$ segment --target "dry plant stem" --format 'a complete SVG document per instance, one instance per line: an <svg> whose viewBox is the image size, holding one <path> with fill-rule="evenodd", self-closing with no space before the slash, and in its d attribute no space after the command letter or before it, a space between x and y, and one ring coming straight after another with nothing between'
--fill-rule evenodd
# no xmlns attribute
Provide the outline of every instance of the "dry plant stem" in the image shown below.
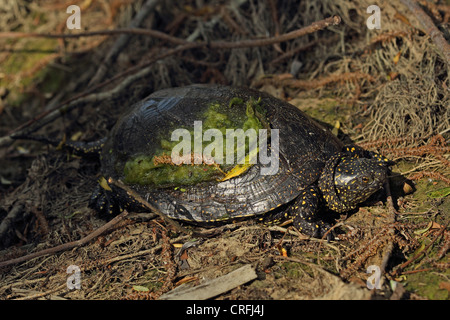
<svg viewBox="0 0 450 320"><path fill-rule="evenodd" d="M396 276L406 267L421 256L427 253L428 250L436 241L447 229L450 223L450 221L444 226L443 226L435 236L431 242L422 250L418 252L412 257L407 261L403 263L394 270L391 275L394 277Z"/></svg>
<svg viewBox="0 0 450 320"><path fill-rule="evenodd" d="M111 178L107 181L126 191L128 194L130 196L137 201L142 205L149 209L152 212L157 215L176 229L186 234L192 234L192 232L183 227L177 222L176 221L171 219L165 215L155 207L141 197L129 187L120 181Z"/></svg>
<svg viewBox="0 0 450 320"><path fill-rule="evenodd" d="M114 257L105 261L104 261L103 265L106 265L111 264L115 262L134 258L145 255L152 254L153 254L159 250L162 249L162 244L158 244L150 249L140 251ZM187 240L191 237L187 235L184 235L171 240L173 243L182 242Z"/></svg>
<svg viewBox="0 0 450 320"><path fill-rule="evenodd" d="M385 247L381 264L380 268L382 272L385 272L386 267L393 250L394 246L393 238L395 234L395 230L394 226L398 212L396 210L394 206L394 202L392 198L390 187L389 179L385 182L384 186L387 196L387 203L389 215L388 217L389 221L388 222L390 226L388 232L391 236L387 243Z"/></svg>
<svg viewBox="0 0 450 320"><path fill-rule="evenodd" d="M189 42L169 35L165 33L156 30L137 28L120 28L122 29L101 30L85 32L74 33L68 34L60 34L25 32L0 32L0 38L49 38L64 39L77 38L99 36L110 35L108 36L119 35L143 35L152 37L167 41L176 44L184 44Z"/></svg>
<svg viewBox="0 0 450 320"><path fill-rule="evenodd" d="M151 70L149 66L155 62L162 59L180 52L202 46L195 43L189 43L169 50L150 60L144 63L131 68L91 88L76 96L69 99L57 106L47 111L40 114L14 130L8 136L0 137L0 147L13 141L11 137L15 133L36 123L37 124L22 133L31 134L50 122L72 110L88 103L92 103L107 99L111 99L119 94L136 80L147 75ZM112 89L107 91L96 93L91 93L127 75L137 71L138 72L129 76Z"/></svg>
<svg viewBox="0 0 450 320"><path fill-rule="evenodd" d="M444 59L448 66L450 66L450 46L442 34L437 28L434 24L432 20L422 9L417 3L416 1L412 0L401 0L402 3L408 7L411 12L415 15L425 29L424 31L428 34L442 55Z"/></svg>
<svg viewBox="0 0 450 320"><path fill-rule="evenodd" d="M425 176L435 179L440 180L450 185L450 179L441 174L442 173L436 172L424 171L420 171L408 177L409 179L413 180L417 180L421 179Z"/></svg>
<svg viewBox="0 0 450 320"><path fill-rule="evenodd" d="M79 240L67 243L51 248L46 249L17 258L0 262L0 267L4 267L10 265L19 263L35 258L43 256L49 254L56 254L57 252L69 250L78 247L84 246L91 241L108 230L122 220L128 215L128 211L124 210L123 212L115 217L107 223L101 227L89 234L85 237Z"/></svg>
<svg viewBox="0 0 450 320"><path fill-rule="evenodd" d="M100 65L96 73L89 83L88 86L92 85L98 82L103 78L112 62L114 61L124 47L128 44L130 37L128 34L122 34L116 41L105 58ZM131 22L130 25L132 28L136 28L140 26L144 20L155 7L160 3L160 0L147 0Z"/></svg>
<svg viewBox="0 0 450 320"><path fill-rule="evenodd" d="M334 83L349 81L355 82L363 79L372 82L376 79L371 75L359 72L345 72L347 73L336 74L332 74L321 78L310 80L305 80L290 78L283 78L283 75L277 76L270 78L264 78L256 82L257 85L266 84L271 84L278 87L285 87L306 89L307 90L312 89L316 89Z"/></svg>
<svg viewBox="0 0 450 320"><path fill-rule="evenodd" d="M13 300L33 300L44 297L65 289L67 290L67 284L65 283L55 288L45 292L35 294L28 296L23 297L15 299Z"/></svg>
<svg viewBox="0 0 450 320"><path fill-rule="evenodd" d="M329 18L315 22L310 25L288 33L277 36L259 39L255 39L236 41L213 41L209 42L205 41L201 42L196 42L197 45L214 49L227 49L264 46L270 45L295 39L302 36L318 31L333 25L337 25L341 22L341 18L338 16L334 16ZM33 33L11 32L0 32L0 38L36 37L51 38L74 38L103 35L130 34L146 35L180 45L190 44L191 42L178 38L156 30L133 28L129 28L127 29L104 30L72 34L47 34Z"/></svg>
<svg viewBox="0 0 450 320"><path fill-rule="evenodd" d="M25 205L22 203L16 203L9 213L7 215L2 221L0 224L0 242L3 238L9 231L14 222L18 220L23 218L23 210Z"/></svg>
<svg viewBox="0 0 450 320"><path fill-rule="evenodd" d="M282 35L269 38L249 40L244 40L235 42L221 41L214 41L210 43L208 47L212 48L221 49L225 49L263 46L275 44L281 42L292 40L299 37L321 30L328 27L332 25L337 25L341 23L341 18L337 15L332 17L312 23L311 25L305 27Z"/></svg>
<svg viewBox="0 0 450 320"><path fill-rule="evenodd" d="M70 99L53 109L43 113L16 129L8 135L0 138L0 146L8 145L13 141L12 137L14 132L17 132L26 128L40 120L34 127L22 133L30 134L64 114L77 107L79 107L87 103L91 103L106 99L112 98L123 90L135 80L145 76L151 72L150 65L157 61L180 52L194 48L208 47L216 49L252 47L269 45L293 39L325 28L331 25L338 25L342 19L338 16L334 16L323 20L315 22L308 26L279 36L269 38L232 42L223 41L205 42L187 42L160 32L146 30L146 32L151 32L152 36L163 35L164 39L174 42L174 38L177 39L175 43L183 43L176 47L165 52L145 63L131 68L108 80L103 82L75 97ZM0 37L9 35L12 36L15 34L22 36L57 37L89 36L91 33L68 35L23 34L19 33L0 33ZM92 93L92 92L135 71L138 72L128 77L114 88L108 91L100 93ZM112 32L110 30L102 32Z"/></svg>

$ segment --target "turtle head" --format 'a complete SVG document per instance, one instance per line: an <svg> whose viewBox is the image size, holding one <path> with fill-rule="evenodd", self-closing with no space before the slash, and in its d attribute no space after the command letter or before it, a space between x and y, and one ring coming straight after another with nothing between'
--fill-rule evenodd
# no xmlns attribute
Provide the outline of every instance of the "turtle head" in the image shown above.
<svg viewBox="0 0 450 320"><path fill-rule="evenodd" d="M377 158L362 158L345 155L340 154L329 160L326 165L319 182L319 186L321 190L328 207L333 210L339 212L344 212L355 208L360 203L364 201L381 188L386 181L387 173L388 163Z"/></svg>

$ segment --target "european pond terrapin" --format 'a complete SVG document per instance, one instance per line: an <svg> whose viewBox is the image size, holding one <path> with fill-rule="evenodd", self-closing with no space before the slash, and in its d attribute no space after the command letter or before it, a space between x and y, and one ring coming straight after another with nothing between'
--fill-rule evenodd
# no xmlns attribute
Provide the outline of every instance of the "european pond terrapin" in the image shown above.
<svg viewBox="0 0 450 320"><path fill-rule="evenodd" d="M89 206L104 214L116 214L125 209L132 211L143 211L148 210L115 184L108 183L109 178L122 181L164 214L171 218L198 224L206 224L219 221L232 221L242 217L256 216L262 220L269 216L274 220L285 218L293 219L294 225L300 232L320 238L331 226L324 222L320 213L325 211L344 212L351 210L381 188L386 181L388 168L391 162L379 155L352 145L345 146L329 130L325 129L296 107L262 92L246 88L204 85L193 85L186 87L166 89L155 92L129 108L119 119L107 137L92 143L65 142L67 148L82 154L100 154L101 167L103 178L92 195Z"/></svg>

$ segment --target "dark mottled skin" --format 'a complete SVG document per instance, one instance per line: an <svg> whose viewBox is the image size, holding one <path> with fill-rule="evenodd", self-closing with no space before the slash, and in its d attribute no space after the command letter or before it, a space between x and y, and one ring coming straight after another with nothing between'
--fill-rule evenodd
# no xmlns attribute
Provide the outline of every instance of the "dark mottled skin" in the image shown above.
<svg viewBox="0 0 450 320"><path fill-rule="evenodd" d="M144 186L130 186L163 213L172 218L201 224L228 220L249 216L259 216L263 219L273 211L274 221L284 218L290 218L301 232L317 237L321 236L331 227L320 219L318 214L323 206L338 213L351 210L381 188L386 179L388 161L380 156L352 146L346 147L332 134L295 107L270 95L246 88L233 88L222 86L197 86L162 90L154 93L129 109L128 113L120 118L106 140L102 140L97 147L101 146L102 175L107 178L122 179L123 166L130 156L140 154L153 155L161 133L166 134L174 128L190 126L212 101L228 104L231 98L240 97L244 101L261 98L260 105L266 109L266 119L272 129L280 129L280 167L276 175L260 175L260 164L254 165L244 174L222 182L207 182L177 190L173 188L155 189ZM99 186L90 201L90 206L100 212L116 214L124 209L139 211L144 210L122 190L110 184L110 191ZM244 109L237 111L246 113Z"/></svg>

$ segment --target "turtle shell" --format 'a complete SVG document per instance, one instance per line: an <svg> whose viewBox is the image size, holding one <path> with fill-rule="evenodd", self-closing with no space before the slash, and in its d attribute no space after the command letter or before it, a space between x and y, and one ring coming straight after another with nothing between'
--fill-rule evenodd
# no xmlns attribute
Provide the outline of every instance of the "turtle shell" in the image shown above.
<svg viewBox="0 0 450 320"><path fill-rule="evenodd" d="M283 205L297 197L303 189L317 182L328 159L342 150L343 145L336 137L294 106L262 92L250 89L223 86L196 85L187 87L166 89L154 93L130 108L118 121L107 138L101 154L102 171L105 176L122 180L155 206L163 213L172 218L197 222L210 222L263 214ZM245 125L256 113L260 128L277 129L279 134L278 167L275 174L262 174L262 169L270 166L259 161L233 177L224 180L214 175L219 171L212 171L199 178L197 170L207 172L211 165L200 164L199 166L166 164L171 169L154 174L155 158L163 158L165 145L174 146L168 142L175 129L180 128L191 130L195 121L210 122L210 126L221 126L221 131L225 128ZM186 182L178 181L171 177L184 175L194 177ZM253 101L253 115L249 115L249 101ZM188 167L188 171L175 172L170 170L182 170L181 166ZM158 180L157 175L164 176L165 180ZM139 173L136 179L135 172Z"/></svg>

